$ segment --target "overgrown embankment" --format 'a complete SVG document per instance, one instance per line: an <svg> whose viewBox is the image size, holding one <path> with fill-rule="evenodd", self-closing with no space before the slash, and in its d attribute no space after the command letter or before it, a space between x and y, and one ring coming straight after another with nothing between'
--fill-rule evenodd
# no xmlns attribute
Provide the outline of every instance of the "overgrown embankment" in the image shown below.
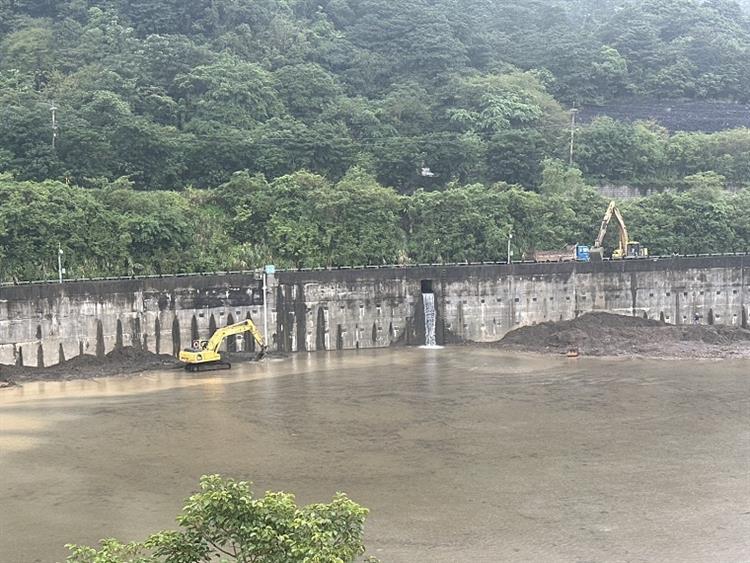
<svg viewBox="0 0 750 563"><path fill-rule="evenodd" d="M509 333L501 340L490 345L497 348L512 350L545 353L564 353L575 348L581 355L598 356L642 356L664 358L707 358L750 357L750 331L739 327L694 325L677 326L649 319L596 312L583 315L571 321L551 322L520 328Z"/></svg>

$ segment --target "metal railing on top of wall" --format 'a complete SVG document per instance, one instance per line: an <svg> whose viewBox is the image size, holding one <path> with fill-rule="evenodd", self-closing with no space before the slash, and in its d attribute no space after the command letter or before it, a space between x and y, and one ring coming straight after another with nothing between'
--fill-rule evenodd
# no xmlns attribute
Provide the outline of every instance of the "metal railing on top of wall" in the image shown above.
<svg viewBox="0 0 750 563"><path fill-rule="evenodd" d="M433 267L460 267L490 265L509 265L507 261L482 261L476 262L441 263L395 264L348 266L336 266L312 268L276 269L276 273L311 272L320 272L344 270L393 269L403 269ZM140 280L191 277L246 275L262 276L263 268L253 270L239 270L142 275L101 277L65 278L63 283ZM655 261L688 258L723 257L746 256L750 255L750 251L727 253L708 253L661 255L625 258L626 261ZM56 278L48 280L36 280L12 282L0 282L0 287L11 287L33 285L60 284ZM527 260L515 260L510 265L524 264L553 264L575 262L575 260L549 260L545 261ZM614 261L605 257L604 261Z"/></svg>

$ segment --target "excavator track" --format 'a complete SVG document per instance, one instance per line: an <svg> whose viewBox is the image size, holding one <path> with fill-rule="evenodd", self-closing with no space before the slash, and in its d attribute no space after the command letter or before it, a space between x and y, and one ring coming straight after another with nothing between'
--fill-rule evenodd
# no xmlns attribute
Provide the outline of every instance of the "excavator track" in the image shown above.
<svg viewBox="0 0 750 563"><path fill-rule="evenodd" d="M218 361L220 362L215 362L200 364L189 364L185 365L185 370L192 373L225 370L231 369L231 363L224 361Z"/></svg>

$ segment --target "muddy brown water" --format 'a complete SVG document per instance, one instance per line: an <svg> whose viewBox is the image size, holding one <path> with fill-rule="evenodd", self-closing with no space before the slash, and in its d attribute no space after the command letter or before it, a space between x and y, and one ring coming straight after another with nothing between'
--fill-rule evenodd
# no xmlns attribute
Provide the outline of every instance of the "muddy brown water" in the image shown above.
<svg viewBox="0 0 750 563"><path fill-rule="evenodd" d="M750 365L747 361L703 362L545 358L509 354L494 350L461 348L441 350L400 350L304 355L202 376L160 371L137 377L33 384L0 392L0 559L3 563L63 561L66 542L93 543L102 537L140 540L153 530L173 527L184 498L194 490L200 475L215 472L254 481L256 490L290 490L304 503L326 501L339 489L372 510L365 535L370 552L384 562L605 561L747 561L750 557Z"/></svg>

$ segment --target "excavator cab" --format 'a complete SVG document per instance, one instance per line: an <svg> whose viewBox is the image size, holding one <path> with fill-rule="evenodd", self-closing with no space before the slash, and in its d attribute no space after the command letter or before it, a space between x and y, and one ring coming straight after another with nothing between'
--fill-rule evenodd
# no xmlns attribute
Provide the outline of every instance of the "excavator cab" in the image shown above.
<svg viewBox="0 0 750 563"><path fill-rule="evenodd" d="M648 257L648 249L642 246L639 242L629 241L626 247L626 252L623 252L622 248L615 249L612 255L613 260L614 259Z"/></svg>
<svg viewBox="0 0 750 563"><path fill-rule="evenodd" d="M627 251L628 257L638 258L639 257L648 257L648 249L644 247L638 242L630 241L627 247Z"/></svg>

